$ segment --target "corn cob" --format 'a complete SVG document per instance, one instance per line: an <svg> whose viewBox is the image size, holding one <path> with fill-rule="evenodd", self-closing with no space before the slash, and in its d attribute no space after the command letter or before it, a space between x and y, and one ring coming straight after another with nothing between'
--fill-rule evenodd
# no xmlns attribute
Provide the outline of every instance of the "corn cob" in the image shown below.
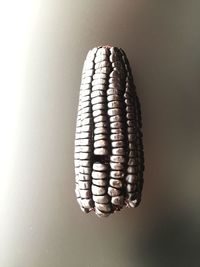
<svg viewBox="0 0 200 267"><path fill-rule="evenodd" d="M130 66L125 53L122 49L116 47L106 46L100 46L89 51L83 67L76 127L75 142L75 165L76 189L75 189L77 200L82 210L87 213L93 211L100 217L106 217L124 207L135 207L140 203L143 184L143 179L144 163L141 125L141 116L139 100L137 96Z"/></svg>

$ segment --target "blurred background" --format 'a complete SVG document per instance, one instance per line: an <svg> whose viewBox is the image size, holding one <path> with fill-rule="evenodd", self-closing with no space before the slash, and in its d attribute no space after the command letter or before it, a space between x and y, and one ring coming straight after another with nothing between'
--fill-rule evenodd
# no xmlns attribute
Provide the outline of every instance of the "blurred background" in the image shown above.
<svg viewBox="0 0 200 267"><path fill-rule="evenodd" d="M100 267L104 266L127 267L196 267L200 266L199 250L200 246L200 132L200 80L199 76L200 64L200 19L199 15L200 1L196 0L169 1L143 0L124 1L118 0L103 1L31 0L1 1L1 32L0 125L0 267ZM132 66L135 80L142 108L145 157L145 179L142 203L137 209L126 209L106 219L99 219L93 214L86 215L81 212L75 198L74 189L73 147L76 115L82 67L87 51L93 47L108 44L121 47L125 50Z"/></svg>

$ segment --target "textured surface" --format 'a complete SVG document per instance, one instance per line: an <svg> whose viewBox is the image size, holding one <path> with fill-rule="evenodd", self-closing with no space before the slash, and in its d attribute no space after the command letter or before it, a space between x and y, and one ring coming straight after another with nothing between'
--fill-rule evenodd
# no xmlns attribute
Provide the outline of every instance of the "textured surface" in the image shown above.
<svg viewBox="0 0 200 267"><path fill-rule="evenodd" d="M0 95L1 122L0 207L0 267L170 267L199 267L200 257L200 214L199 210L200 192L200 125L199 121L200 107L200 60L200 18L199 14L200 4L199 0L161 1L138 0L128 1L117 0L103 1L80 0L74 1L52 0L1 1L0 6L8 5L8 12L1 8L1 29L6 28L5 32L1 32L1 83ZM105 219L100 219L92 211L88 214L81 212L74 193L74 138L82 64L89 49L95 46L109 43L124 48L131 65L141 104L142 112L145 165L143 196L139 207L135 209L124 208ZM38 11L34 8L38 4Z"/></svg>
<svg viewBox="0 0 200 267"><path fill-rule="evenodd" d="M116 211L121 209L124 205L128 207L136 207L140 202L143 183L144 160L141 127L141 117L139 100L136 93L132 75L128 60L123 50L115 47L107 46L95 48L89 51L83 67L76 128L75 145L75 163L76 191L77 200L81 208L85 213L94 210L98 216L107 216Z"/></svg>

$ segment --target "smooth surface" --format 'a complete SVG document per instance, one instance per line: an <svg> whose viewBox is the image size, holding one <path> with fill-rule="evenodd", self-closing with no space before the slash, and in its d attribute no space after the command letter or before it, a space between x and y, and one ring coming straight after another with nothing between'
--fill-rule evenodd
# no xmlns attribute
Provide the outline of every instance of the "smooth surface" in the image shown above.
<svg viewBox="0 0 200 267"><path fill-rule="evenodd" d="M186 1L149 1L145 0L125 1L116 0L104 1L66 1L56 0L15 1L1 10L4 30L1 43L2 47L1 98L2 121L1 125L0 210L0 267L111 267L160 267L199 266L200 258L199 254L200 240L199 226L200 220L199 209L200 197L199 193L200 183L200 131L199 116L200 112L199 67L200 49L199 16L200 2L196 0ZM74 186L73 145L79 89L83 61L89 48L102 44L109 44L119 46L125 50L132 65L138 92L142 107L145 156L146 164L145 179L142 202L138 209L125 209L107 219L100 219L93 215L86 215L81 212L75 199Z"/></svg>

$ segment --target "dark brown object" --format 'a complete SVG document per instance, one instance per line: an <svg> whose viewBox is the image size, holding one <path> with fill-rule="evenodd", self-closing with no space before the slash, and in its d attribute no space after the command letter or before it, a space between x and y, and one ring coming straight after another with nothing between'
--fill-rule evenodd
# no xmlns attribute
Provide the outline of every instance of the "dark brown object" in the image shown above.
<svg viewBox="0 0 200 267"><path fill-rule="evenodd" d="M140 202L143 183L144 160L141 127L141 116L139 100L137 96L129 63L127 58L123 50L119 48L108 46L102 46L89 51L85 61L82 74L76 130L75 145L75 160L76 192L77 200L82 210L87 213L93 210L98 216L105 217L116 211L120 210L123 206L132 207L136 207Z"/></svg>

